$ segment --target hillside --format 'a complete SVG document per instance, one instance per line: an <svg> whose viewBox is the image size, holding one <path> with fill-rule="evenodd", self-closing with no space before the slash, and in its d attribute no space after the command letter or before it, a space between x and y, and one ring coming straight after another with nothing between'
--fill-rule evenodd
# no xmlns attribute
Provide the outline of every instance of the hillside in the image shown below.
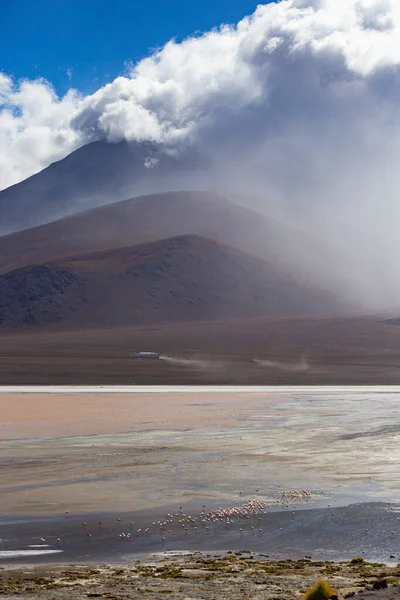
<svg viewBox="0 0 400 600"><path fill-rule="evenodd" d="M268 218L269 202L267 197L253 198L230 192L200 192L194 190L220 189L224 182L212 179L207 157L199 154L192 148L188 148L178 156L165 154L156 145L141 143L111 143L97 141L86 145L31 177L0 192L0 274L17 268L94 250L106 250L190 233L206 237L238 248L247 253L263 259L303 280L306 284L323 288L336 293L339 289L346 298L357 297L358 289L354 290L353 273L342 273L346 268L324 241L302 233L294 228ZM256 208L266 214L255 212L251 207Z"/></svg>
<svg viewBox="0 0 400 600"><path fill-rule="evenodd" d="M27 266L12 270L0 277L0 326L18 328L29 325L60 324L67 327L108 327L116 325L160 324L183 321L206 321L263 315L275 316L330 313L343 311L344 307L334 296L305 287L269 264L233 248L202 237L187 235L141 245L79 255L62 260Z"/></svg>
<svg viewBox="0 0 400 600"><path fill-rule="evenodd" d="M233 204L220 193L183 191L158 194L130 199L80 213L40 226L5 236L0 236L0 273L31 264L44 262L76 254L128 246L189 233L207 237L219 242L235 246L245 251L263 258L276 254L276 247L282 239L290 237L294 239L297 234L279 223L259 214ZM305 243L303 237L298 243Z"/></svg>
<svg viewBox="0 0 400 600"><path fill-rule="evenodd" d="M0 237L0 274L20 267L63 259L74 254L107 250L187 234L193 234L209 238L217 242L236 247L246 253L267 261L277 268L293 274L296 280L301 280L307 285L323 288L336 294L339 288L344 298L353 283L344 281L337 264L323 243L266 216L233 203L222 193L194 191L183 191L155 194L119 202L73 215L48 224Z"/></svg>

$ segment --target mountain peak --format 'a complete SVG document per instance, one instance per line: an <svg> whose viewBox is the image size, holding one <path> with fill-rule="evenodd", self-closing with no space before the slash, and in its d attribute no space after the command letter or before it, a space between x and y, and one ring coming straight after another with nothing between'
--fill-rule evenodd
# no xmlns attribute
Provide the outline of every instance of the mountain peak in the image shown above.
<svg viewBox="0 0 400 600"><path fill-rule="evenodd" d="M178 157L161 152L157 146L147 143L108 143L102 140L93 142L78 149L66 157L27 179L0 192L0 235L22 230L53 221L71 214L131 197L175 189L189 183L191 189L203 180L196 175L202 170L204 159L188 152Z"/></svg>

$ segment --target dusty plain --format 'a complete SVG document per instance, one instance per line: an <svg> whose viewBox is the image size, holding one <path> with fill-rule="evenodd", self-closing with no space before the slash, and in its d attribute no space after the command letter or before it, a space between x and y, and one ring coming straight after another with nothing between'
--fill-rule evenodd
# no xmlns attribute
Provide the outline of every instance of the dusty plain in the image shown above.
<svg viewBox="0 0 400 600"><path fill-rule="evenodd" d="M259 318L221 322L71 331L52 327L42 330L34 327L27 333L6 331L1 335L0 354L0 385L116 385L357 385L385 385L400 384L400 326L375 317L353 318L304 318L278 319ZM137 361L132 359L132 354L142 350L161 352L169 360L159 361ZM252 358L260 359L259 363L250 362Z"/></svg>

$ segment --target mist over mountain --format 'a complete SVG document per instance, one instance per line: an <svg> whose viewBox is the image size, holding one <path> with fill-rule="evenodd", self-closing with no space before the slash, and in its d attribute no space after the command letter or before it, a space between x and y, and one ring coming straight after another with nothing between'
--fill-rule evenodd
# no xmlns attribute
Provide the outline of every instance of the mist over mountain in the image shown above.
<svg viewBox="0 0 400 600"><path fill-rule="evenodd" d="M147 195L106 205L80 213L43 225L0 237L0 274L17 268L72 256L78 253L109 250L186 234L198 235L237 248L249 255L266 261L304 285L328 291L355 308L366 308L358 299L357 280L353 273L345 278L330 247L322 241L235 202L247 203L250 198L234 195L232 203L230 194L196 191L180 191Z"/></svg>
<svg viewBox="0 0 400 600"><path fill-rule="evenodd" d="M0 237L0 273L27 265L90 251L111 249L186 234L200 235L241 249L254 256L282 264L309 245L309 256L323 254L323 246L314 241L314 248L309 238L275 220L230 201L230 194L222 193L184 190L140 196L74 214L49 223ZM246 198L235 196L235 200L246 202ZM289 246L286 252L285 243Z"/></svg>
<svg viewBox="0 0 400 600"><path fill-rule="evenodd" d="M332 224L327 217L324 231L311 220L305 228L303 220L283 215L277 204L264 197L237 193L227 179L225 190L218 192L198 191L207 183L214 183L212 166L205 157L189 151L187 156L167 156L152 146L152 156L160 156L151 166L146 163L150 145L99 141L80 148L67 157L24 181L0 192L0 248L2 252L0 269L30 264L29 261L94 249L102 249L184 234L195 234L233 245L254 256L272 262L297 278L334 294L363 311L392 309L398 302L392 298L393 289L388 290L385 270L378 271L374 263L360 258L359 254L363 246L347 238L343 226L343 235L331 237L328 232ZM139 195L127 201L122 200L133 191ZM374 277L364 268L365 264L373 273ZM189 189L176 190L187 185ZM380 287L375 286L380 278Z"/></svg>
<svg viewBox="0 0 400 600"><path fill-rule="evenodd" d="M45 223L92 207L144 194L178 190L217 190L241 195L244 204L329 247L325 270L319 263L312 276L324 285L330 274L337 292L356 299L360 306L379 311L397 306L400 295L398 223L400 219L398 161L400 146L400 121L398 105L400 86L400 14L397 0L284 0L259 6L255 12L240 21L179 42L173 41L137 63L128 66L122 75L92 94L84 95L72 89L59 98L48 81L16 81L6 74L0 74L0 201L0 233L4 234ZM312 264L307 243L301 253L296 246L296 263Z"/></svg>
<svg viewBox="0 0 400 600"><path fill-rule="evenodd" d="M188 356L214 357L228 365L219 383L398 383L399 379L400 249L398 226L400 219L398 158L400 151L400 10L398 0L282 0L261 5L240 21L166 43L137 62L121 64L119 75L92 93L94 81L83 83L81 89L55 87L44 78L28 79L0 71L0 288L1 370L4 382L75 382L98 382L100 372L104 382L206 382L205 376L188 369ZM127 358L133 344L176 355L182 363L135 364ZM296 375L282 369L287 364L299 367Z"/></svg>

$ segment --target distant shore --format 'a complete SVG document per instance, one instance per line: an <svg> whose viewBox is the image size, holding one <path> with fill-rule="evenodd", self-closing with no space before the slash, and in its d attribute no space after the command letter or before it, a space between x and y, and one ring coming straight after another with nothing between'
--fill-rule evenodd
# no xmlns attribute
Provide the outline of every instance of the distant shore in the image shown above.
<svg viewBox="0 0 400 600"><path fill-rule="evenodd" d="M0 361L0 384L4 385L113 385L120 386L141 385L240 386L291 385L315 386L330 385L400 385L400 328L397 324L382 322L377 317L361 318L309 318L277 319L259 318L222 322L173 324L162 326L63 331L50 329L29 328L23 332L7 330L1 332ZM152 350L160 353L169 360L135 360L130 356L140 350Z"/></svg>
<svg viewBox="0 0 400 600"><path fill-rule="evenodd" d="M217 428L238 427L249 414L247 403L256 403L257 410L276 408L291 395L308 395L339 396L347 393L400 395L400 386L381 385L371 386L312 386L308 385L254 386L195 385L169 386L124 386L36 385L30 386L0 386L0 439L7 440L28 438L41 439L74 436L147 431L151 430ZM237 403L239 393L242 406ZM230 409L236 401L234 412Z"/></svg>

